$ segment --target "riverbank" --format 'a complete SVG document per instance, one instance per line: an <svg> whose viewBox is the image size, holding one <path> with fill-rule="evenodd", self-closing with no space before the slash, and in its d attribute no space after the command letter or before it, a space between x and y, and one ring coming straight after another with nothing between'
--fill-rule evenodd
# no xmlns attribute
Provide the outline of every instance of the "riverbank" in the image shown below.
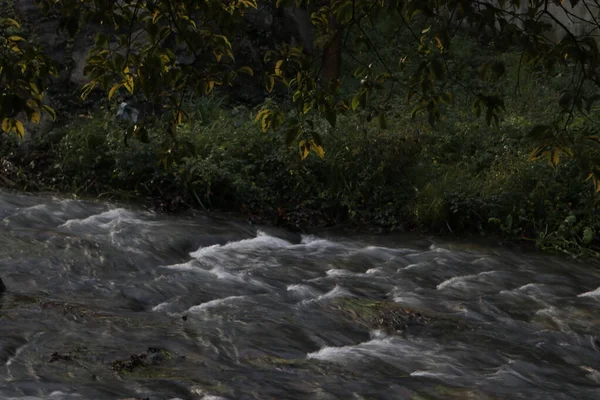
<svg viewBox="0 0 600 400"><path fill-rule="evenodd" d="M316 114L310 116L313 131L320 137L325 153L322 160L315 151L302 161L297 142L286 146L284 125L279 132L264 132L254 118L264 105L253 107L232 103L223 93L183 103L186 117L173 136L151 120L134 131L134 124L116 119L117 106L101 101L52 131L21 144L17 137L0 136L0 187L27 192L52 192L78 197L131 202L156 210L174 212L190 209L241 212L251 223L275 225L298 231L344 225L356 230L383 232L418 232L425 235L487 237L577 256L598 255L598 244L600 196L587 178L594 159L600 159L600 145L578 145L576 158L561 157L558 166L544 160L530 161L530 153L540 143L527 136L534 126L561 113L557 100L571 78L567 69L552 75L520 66L520 51L477 46L472 38L456 36L449 67L457 78L449 89L454 95L454 103L433 127L424 116L413 116L401 93L350 113L339 112L335 126ZM481 91L480 64L501 61L507 70L488 85L506 101L497 126L474 113L471 91ZM578 117L571 121L572 133L584 137L589 131L587 118ZM370 113L388 108L384 124ZM340 95L355 92L349 82ZM357 66L350 63L343 68L348 74Z"/></svg>
<svg viewBox="0 0 600 400"><path fill-rule="evenodd" d="M101 110L78 118L67 126L23 144L11 137L3 137L0 156L3 171L1 187L28 192L53 192L85 198L132 202L155 210L177 212L189 209L232 211L246 216L251 223L275 225L298 231L344 225L356 230L383 232L417 232L429 235L469 235L498 238L503 241L576 255L596 254L595 240L598 224L596 214L598 198L575 162L563 162L554 170L544 163L528 161L529 150L522 136L528 122L508 113L500 128L490 128L466 110L458 110L453 120L447 120L434 129L400 112L389 119L389 128L384 130L375 123L364 123L359 115L340 116L336 129L327 128L325 120L320 128L326 155L322 160L313 153L305 160L300 159L297 148L285 146L279 134L262 132L253 120L256 111L242 106L233 107L216 96L186 105L190 120L181 126L175 139L158 130L148 130L146 137L124 139L125 125L115 119L113 112ZM536 105L539 100L532 95L524 106Z"/></svg>

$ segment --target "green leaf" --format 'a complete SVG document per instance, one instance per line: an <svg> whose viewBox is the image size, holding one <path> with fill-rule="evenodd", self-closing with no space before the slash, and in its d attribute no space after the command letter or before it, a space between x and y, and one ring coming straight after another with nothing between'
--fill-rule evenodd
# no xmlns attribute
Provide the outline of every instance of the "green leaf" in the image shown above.
<svg viewBox="0 0 600 400"><path fill-rule="evenodd" d="M356 93L352 100L351 105L351 109L354 111L361 105L363 104L365 93L366 95L366 90L363 89Z"/></svg>
<svg viewBox="0 0 600 400"><path fill-rule="evenodd" d="M539 125L535 125L529 132L527 136L528 136L533 139L537 140L541 140L553 138L552 130L553 130L552 126L550 125L541 124Z"/></svg>
<svg viewBox="0 0 600 400"><path fill-rule="evenodd" d="M108 36L102 33L98 33L96 36L95 41L96 46L101 47L106 47L106 46L108 43Z"/></svg>
<svg viewBox="0 0 600 400"><path fill-rule="evenodd" d="M52 119L52 120L56 120L57 116L57 115L54 109L51 107L47 105L42 105L41 108L44 111L48 114L49 114Z"/></svg>
<svg viewBox="0 0 600 400"><path fill-rule="evenodd" d="M354 6L354 1L348 0L339 5L337 9L336 18L336 22L342 25L344 25L348 23L352 20L353 16Z"/></svg>
<svg viewBox="0 0 600 400"><path fill-rule="evenodd" d="M324 116L329 123L333 128L335 128L337 120L337 112L334 110L327 110L326 112L325 110Z"/></svg>
<svg viewBox="0 0 600 400"><path fill-rule="evenodd" d="M384 113L380 113L377 117L377 121L380 129L385 130L389 129L387 128L389 127Z"/></svg>
<svg viewBox="0 0 600 400"><path fill-rule="evenodd" d="M582 139L587 140L593 142L600 145L600 137L591 135L590 136L586 136Z"/></svg>
<svg viewBox="0 0 600 400"><path fill-rule="evenodd" d="M587 245L591 244L595 236L595 232L594 231L591 227L587 226L589 227L585 227L583 233L582 242Z"/></svg>
<svg viewBox="0 0 600 400"><path fill-rule="evenodd" d="M299 137L302 131L299 125L295 125L286 130L284 140L286 145L289 146Z"/></svg>
<svg viewBox="0 0 600 400"><path fill-rule="evenodd" d="M494 111L493 107L489 106L488 106L486 114L486 123L489 127L491 124L492 119L494 112L492 111Z"/></svg>

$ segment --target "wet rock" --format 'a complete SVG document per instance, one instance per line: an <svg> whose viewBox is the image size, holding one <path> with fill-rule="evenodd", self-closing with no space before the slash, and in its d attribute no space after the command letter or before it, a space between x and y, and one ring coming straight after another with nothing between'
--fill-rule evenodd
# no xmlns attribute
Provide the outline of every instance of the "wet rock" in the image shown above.
<svg viewBox="0 0 600 400"><path fill-rule="evenodd" d="M135 354L130 356L129 359L123 360L116 360L111 364L111 368L118 373L122 373L126 372L131 373L137 370L148 367L161 364L165 361L171 358L171 354L166 349L153 347L149 347L145 353Z"/></svg>
<svg viewBox="0 0 600 400"><path fill-rule="evenodd" d="M125 360L118 360L112 363L112 369L115 371L120 373L125 372L132 372L136 369L147 365L147 354L138 354L136 355L131 355L129 359Z"/></svg>
<svg viewBox="0 0 600 400"><path fill-rule="evenodd" d="M50 363L56 362L59 361L72 361L74 357L69 354L61 354L57 352L53 352L48 361Z"/></svg>
<svg viewBox="0 0 600 400"><path fill-rule="evenodd" d="M67 362L79 359L80 356L87 353L87 347L76 347L70 350L72 351L64 352L55 352L51 354L48 360L49 363L59 362L62 361Z"/></svg>
<svg viewBox="0 0 600 400"><path fill-rule="evenodd" d="M1 278L0 279L0 294L1 294L6 291L6 287Z"/></svg>
<svg viewBox="0 0 600 400"><path fill-rule="evenodd" d="M430 334L438 332L442 333L451 330L455 330L464 328L464 323L445 316L425 314L419 311L407 309L403 307L399 304L388 300L380 300L349 298L342 297L334 300L330 305L332 307L343 312L347 317L369 329L375 329L380 330L389 334Z"/></svg>

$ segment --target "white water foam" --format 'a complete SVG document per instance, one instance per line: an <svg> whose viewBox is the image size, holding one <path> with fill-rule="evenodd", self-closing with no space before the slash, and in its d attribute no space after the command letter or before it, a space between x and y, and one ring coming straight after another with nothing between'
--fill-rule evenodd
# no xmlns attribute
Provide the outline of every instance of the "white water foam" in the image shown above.
<svg viewBox="0 0 600 400"><path fill-rule="evenodd" d="M190 307L188 310L189 313L195 313L207 310L208 309L213 308L228 302L245 298L248 296L230 296L224 298L212 300L195 306Z"/></svg>
<svg viewBox="0 0 600 400"><path fill-rule="evenodd" d="M429 250L433 252L440 253L447 253L451 252L450 250L440 247L434 244L433 244L429 246Z"/></svg>
<svg viewBox="0 0 600 400"><path fill-rule="evenodd" d="M217 266L207 270L199 266L194 265L194 260L184 263L161 266L158 268L164 268L177 271L187 271L213 275L218 279L226 281L249 284L269 289L273 288L269 285L256 279L251 278L244 274L235 274L228 271L224 268L220 266Z"/></svg>
<svg viewBox="0 0 600 400"><path fill-rule="evenodd" d="M70 219L58 227L67 228L81 226L96 226L100 228L111 228L123 222L134 224L142 224L147 222L137 218L136 218L134 213L122 208L116 208L81 219Z"/></svg>
<svg viewBox="0 0 600 400"><path fill-rule="evenodd" d="M578 295L578 297L596 297L600 296L600 287L598 287L598 288L592 291L586 292Z"/></svg>
<svg viewBox="0 0 600 400"><path fill-rule="evenodd" d="M152 308L152 311L162 311L168 307L172 303L169 301L165 301L167 302L163 302L157 305Z"/></svg>
<svg viewBox="0 0 600 400"><path fill-rule="evenodd" d="M190 253L190 256L197 259L200 259L206 256L211 255L224 250L242 251L246 251L260 249L262 250L267 249L274 249L290 247L291 243L282 239L268 235L262 231L258 231L255 238L246 239L230 242L223 245L218 244L206 247L202 247L195 251Z"/></svg>
<svg viewBox="0 0 600 400"><path fill-rule="evenodd" d="M295 284L287 286L287 291L304 299L312 299L318 297L321 293L315 289L307 285L301 284Z"/></svg>
<svg viewBox="0 0 600 400"><path fill-rule="evenodd" d="M429 344L421 344L402 340L392 337L388 337L375 331L371 333L371 340L354 345L335 347L326 346L315 352L308 353L306 358L339 363L343 363L373 359L379 359L402 368L417 369L421 370L451 365L454 361L449 357L440 355L437 346Z"/></svg>
<svg viewBox="0 0 600 400"><path fill-rule="evenodd" d="M363 274L355 273L353 272L348 270L342 269L337 269L333 268L335 269L330 269L325 272L329 276L334 276L343 277L361 275Z"/></svg>
<svg viewBox="0 0 600 400"><path fill-rule="evenodd" d="M353 296L353 294L346 289L339 285L336 285L333 289L328 292L317 297L317 302L318 300L327 299L341 297Z"/></svg>
<svg viewBox="0 0 600 400"><path fill-rule="evenodd" d="M416 263L410 264L404 267L399 268L398 271L405 270L417 269L423 267L430 266L433 264L430 262L420 262Z"/></svg>
<svg viewBox="0 0 600 400"><path fill-rule="evenodd" d="M474 280L472 279L477 279L483 276L496 274L498 271L486 271L478 274L466 275L460 276L456 276L448 279L437 285L437 289L440 290L448 287L455 288L464 288L468 286L469 281Z"/></svg>
<svg viewBox="0 0 600 400"><path fill-rule="evenodd" d="M365 274L372 275L383 273L385 272L383 268L384 267L377 267L375 268L371 268L366 271Z"/></svg>
<svg viewBox="0 0 600 400"><path fill-rule="evenodd" d="M352 293L340 285L336 285L333 289L323 294L319 294L318 296L308 299L302 300L301 304L307 304L323 300L341 297L356 297Z"/></svg>
<svg viewBox="0 0 600 400"><path fill-rule="evenodd" d="M295 246L300 246L307 249L315 249L321 251L327 249L325 248L330 248L334 247L339 248L345 248L348 247L340 243L335 242L312 235L302 235L300 244Z"/></svg>
<svg viewBox="0 0 600 400"><path fill-rule="evenodd" d="M160 266L160 268L164 268L179 271L205 271L205 270L196 266L192 265L192 262L188 262L184 263L174 264L172 265Z"/></svg>
<svg viewBox="0 0 600 400"><path fill-rule="evenodd" d="M386 348L392 347L393 344L390 338L376 338L356 345L352 345L339 347L332 347L326 346L315 352L307 353L307 359L315 359L324 361L343 362L353 358L360 358Z"/></svg>

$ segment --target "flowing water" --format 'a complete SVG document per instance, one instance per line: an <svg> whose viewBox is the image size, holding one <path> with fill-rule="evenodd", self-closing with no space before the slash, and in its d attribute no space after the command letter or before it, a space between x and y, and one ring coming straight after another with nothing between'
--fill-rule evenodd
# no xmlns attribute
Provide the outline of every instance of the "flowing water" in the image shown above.
<svg viewBox="0 0 600 400"><path fill-rule="evenodd" d="M468 246L398 237L326 235L304 236L268 229L259 230L230 215L166 216L99 203L0 193L0 275L8 290L0 296L0 399L453 399L600 399L600 269L558 258L482 246Z"/></svg>

